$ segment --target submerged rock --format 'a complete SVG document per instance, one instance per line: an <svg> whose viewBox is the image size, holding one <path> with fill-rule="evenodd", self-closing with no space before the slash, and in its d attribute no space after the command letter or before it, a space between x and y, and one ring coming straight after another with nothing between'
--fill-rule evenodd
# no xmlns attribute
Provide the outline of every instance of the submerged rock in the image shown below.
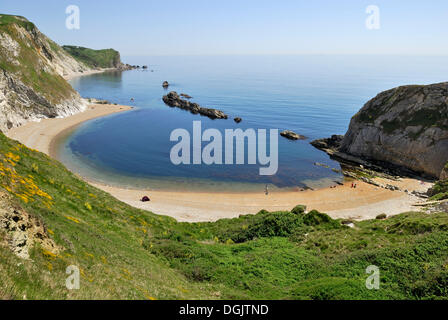
<svg viewBox="0 0 448 320"><path fill-rule="evenodd" d="M194 114L200 114L208 117L212 119L228 119L227 115L221 111L216 109L206 108L201 107L199 104L188 101L180 98L180 97L176 92L172 91L163 97L164 103L171 107L176 107L182 109L187 110Z"/></svg>
<svg viewBox="0 0 448 320"><path fill-rule="evenodd" d="M294 132L289 130L286 130L282 132L281 131L280 135L290 140L303 140L307 139L305 137Z"/></svg>

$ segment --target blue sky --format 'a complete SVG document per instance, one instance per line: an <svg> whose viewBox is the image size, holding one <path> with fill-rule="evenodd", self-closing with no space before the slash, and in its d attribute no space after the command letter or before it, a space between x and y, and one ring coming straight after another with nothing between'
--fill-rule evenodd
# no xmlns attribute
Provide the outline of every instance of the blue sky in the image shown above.
<svg viewBox="0 0 448 320"><path fill-rule="evenodd" d="M448 0L312 0L164 0L128 0L124 1L110 0L0 0L0 12L21 15L36 23L40 30L60 44L70 44L96 48L115 48L125 55L182 55L247 54L422 54L448 55ZM69 30L65 27L66 7L73 4L80 7L81 30ZM377 30L368 30L365 25L368 15L365 11L368 5L377 5L380 10L381 28Z"/></svg>

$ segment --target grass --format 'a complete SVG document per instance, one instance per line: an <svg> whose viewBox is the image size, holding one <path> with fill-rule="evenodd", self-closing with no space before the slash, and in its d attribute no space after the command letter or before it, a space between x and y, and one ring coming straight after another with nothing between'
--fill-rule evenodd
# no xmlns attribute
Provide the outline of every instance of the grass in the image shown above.
<svg viewBox="0 0 448 320"><path fill-rule="evenodd" d="M304 207L297 207L291 212L267 212L209 223L180 223L171 218L158 215L131 207L80 180L61 164L0 134L0 160L1 188L13 196L16 203L41 220L50 236L63 250L57 254L45 251L37 245L31 252L31 261L16 258L4 243L7 234L0 234L0 273L0 297L15 299L154 299L431 299L448 299L448 214L407 213L384 220L373 220L354 223L356 228L350 228L322 213L315 211L305 212ZM66 268L70 265L79 266L81 273L81 290L70 291L65 288ZM370 265L379 266L381 273L381 290L369 290L365 288L366 268Z"/></svg>
<svg viewBox="0 0 448 320"><path fill-rule="evenodd" d="M14 15L0 14L0 26L3 26L11 24L17 24L21 26L27 30L27 31L31 31L35 29L35 25L34 24L23 17Z"/></svg>
<svg viewBox="0 0 448 320"><path fill-rule="evenodd" d="M92 68L115 68L119 66L121 62L119 52L113 49L94 50L88 48L73 46L63 46L62 48L76 59L81 62Z"/></svg>
<svg viewBox="0 0 448 320"><path fill-rule="evenodd" d="M430 200L435 201L448 199L448 180L437 181L436 183L429 191Z"/></svg>

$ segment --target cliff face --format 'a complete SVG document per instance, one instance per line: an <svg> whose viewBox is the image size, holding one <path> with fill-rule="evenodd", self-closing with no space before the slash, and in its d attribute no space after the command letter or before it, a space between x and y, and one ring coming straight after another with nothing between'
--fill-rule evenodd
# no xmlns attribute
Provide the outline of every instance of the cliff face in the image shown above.
<svg viewBox="0 0 448 320"><path fill-rule="evenodd" d="M88 66L76 60L55 43L40 32L34 24L22 17L0 14L0 130L5 130L21 125L27 121L50 117L67 116L81 111L87 107L79 94L61 77L90 70Z"/></svg>
<svg viewBox="0 0 448 320"><path fill-rule="evenodd" d="M407 168L437 178L448 175L445 168L448 158L448 82L424 86L404 86L383 92L367 103L352 119L348 131L342 141L339 151L344 153L369 159L382 161Z"/></svg>

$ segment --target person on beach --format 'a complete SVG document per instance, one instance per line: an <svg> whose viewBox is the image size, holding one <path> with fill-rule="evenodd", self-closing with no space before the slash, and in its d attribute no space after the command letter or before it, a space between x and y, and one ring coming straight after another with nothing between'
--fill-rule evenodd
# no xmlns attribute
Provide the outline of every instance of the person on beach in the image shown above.
<svg viewBox="0 0 448 320"><path fill-rule="evenodd" d="M269 195L268 185L266 183L265 190L265 194L266 196Z"/></svg>

